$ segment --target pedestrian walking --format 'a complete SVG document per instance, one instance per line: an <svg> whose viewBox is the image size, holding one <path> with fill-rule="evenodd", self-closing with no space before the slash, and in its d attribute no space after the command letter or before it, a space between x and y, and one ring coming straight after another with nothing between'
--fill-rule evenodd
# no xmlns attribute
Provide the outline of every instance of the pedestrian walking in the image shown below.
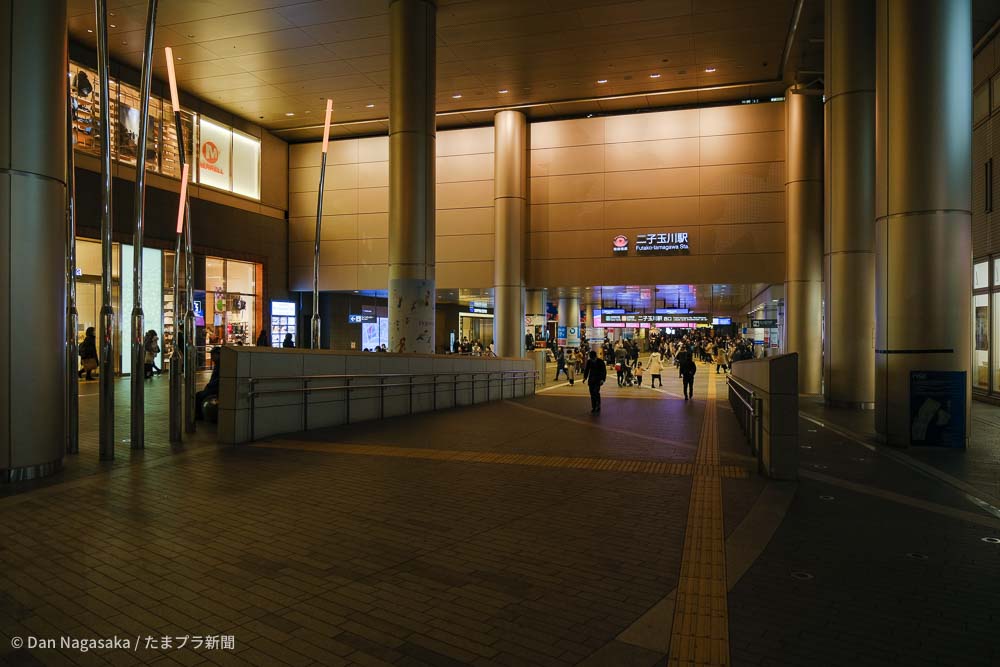
<svg viewBox="0 0 1000 667"><path fill-rule="evenodd" d="M603 360L598 358L596 352L591 351L583 372L583 376L588 385L592 404L591 414L599 413L601 408L601 401L600 390L607 377L607 369Z"/></svg>

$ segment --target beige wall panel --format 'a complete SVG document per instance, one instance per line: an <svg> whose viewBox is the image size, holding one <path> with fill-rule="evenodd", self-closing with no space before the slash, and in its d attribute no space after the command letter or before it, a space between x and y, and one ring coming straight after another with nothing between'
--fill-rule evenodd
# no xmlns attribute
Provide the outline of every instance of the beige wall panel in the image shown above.
<svg viewBox="0 0 1000 667"><path fill-rule="evenodd" d="M729 253L734 252L733 237L733 226L729 225L710 225L699 228L701 241L700 254L711 255L709 254Z"/></svg>
<svg viewBox="0 0 1000 667"><path fill-rule="evenodd" d="M606 117L606 143L634 142L699 136L699 109L690 109Z"/></svg>
<svg viewBox="0 0 1000 667"><path fill-rule="evenodd" d="M696 225L699 205L699 197L675 197L664 199L630 199L605 202L605 229L612 231L643 228L660 231L663 226L673 226L684 227L681 231L689 231Z"/></svg>
<svg viewBox="0 0 1000 667"><path fill-rule="evenodd" d="M730 195L707 195L699 198L698 222L702 224L729 224L759 222L784 222L785 206L784 191L780 192L754 193Z"/></svg>
<svg viewBox="0 0 1000 667"><path fill-rule="evenodd" d="M468 155L439 156L436 161L436 183L442 183L472 181L492 180L494 173L494 157L492 153L480 153Z"/></svg>
<svg viewBox="0 0 1000 667"><path fill-rule="evenodd" d="M262 170L260 176L260 199L263 204L287 210L289 181L288 174L288 143L263 130L260 134L261 142L261 164L267 165L267 169Z"/></svg>
<svg viewBox="0 0 1000 667"><path fill-rule="evenodd" d="M578 175L535 177L530 179L530 190L531 204L560 203L567 202L598 201L605 199L605 174L582 174Z"/></svg>
<svg viewBox="0 0 1000 667"><path fill-rule="evenodd" d="M315 192L298 193L292 191L289 195L289 217L307 217L311 215L314 219L316 214L317 198Z"/></svg>
<svg viewBox="0 0 1000 667"><path fill-rule="evenodd" d="M622 171L656 169L695 166L699 165L699 148L698 137L609 144L605 146L607 171Z"/></svg>
<svg viewBox="0 0 1000 667"><path fill-rule="evenodd" d="M314 239L315 225L315 219L303 218L289 218L289 242L310 241Z"/></svg>
<svg viewBox="0 0 1000 667"><path fill-rule="evenodd" d="M389 159L389 141L387 135L354 140L352 140L357 142L357 151L356 162L387 162ZM332 142L331 146L335 143L340 142Z"/></svg>
<svg viewBox="0 0 1000 667"><path fill-rule="evenodd" d="M494 200L493 180L472 181L453 183L438 183L436 189L436 206L438 210L445 209L484 207L492 207Z"/></svg>
<svg viewBox="0 0 1000 667"><path fill-rule="evenodd" d="M358 267L352 264L339 266L329 265L321 265L319 268L319 282L323 290L354 290L359 289L358 284ZM311 289L312 283L311 273L308 279L308 289Z"/></svg>
<svg viewBox="0 0 1000 667"><path fill-rule="evenodd" d="M459 236L469 234L494 234L494 207L487 208L450 209L438 210L436 214L436 233L438 237L447 236Z"/></svg>
<svg viewBox="0 0 1000 667"><path fill-rule="evenodd" d="M379 187L388 187L389 183L389 169L388 162L383 161L377 162L364 162L358 164L358 188Z"/></svg>
<svg viewBox="0 0 1000 667"><path fill-rule="evenodd" d="M492 286L493 280L494 265L492 261L463 261L461 262L438 262L436 266L436 281L438 289L459 288L474 286Z"/></svg>
<svg viewBox="0 0 1000 667"><path fill-rule="evenodd" d="M335 216L323 216L321 235L321 241L345 240L358 238L358 219L357 215L339 215ZM312 220L313 227L310 231L309 236L311 241L314 234L315 226L315 219Z"/></svg>
<svg viewBox="0 0 1000 667"><path fill-rule="evenodd" d="M385 290L388 283L388 264L368 264L357 266L357 289L362 290Z"/></svg>
<svg viewBox="0 0 1000 667"><path fill-rule="evenodd" d="M318 188L318 184L319 166L313 167L293 168L289 170L289 193L316 192Z"/></svg>
<svg viewBox="0 0 1000 667"><path fill-rule="evenodd" d="M773 131L782 131L784 127L784 104L778 103L724 106L699 109L701 135L705 136Z"/></svg>
<svg viewBox="0 0 1000 667"><path fill-rule="evenodd" d="M494 251L494 240L491 234L452 236L438 237L436 247L438 264L443 262L466 261L488 261L493 259Z"/></svg>
<svg viewBox="0 0 1000 667"><path fill-rule="evenodd" d="M289 266L312 266L314 254L313 242L311 240L303 242L289 242Z"/></svg>
<svg viewBox="0 0 1000 667"><path fill-rule="evenodd" d="M437 157L483 153L492 153L494 149L494 131L493 126L445 131L439 131L436 136L436 153Z"/></svg>
<svg viewBox="0 0 1000 667"><path fill-rule="evenodd" d="M289 144L289 168L319 167L321 163L321 142L313 143ZM354 163L358 161L358 139L345 139L330 142L328 148L327 165L336 164Z"/></svg>
<svg viewBox="0 0 1000 667"><path fill-rule="evenodd" d="M600 201L594 202L577 202L553 204L537 204L530 207L530 232L541 232L550 231L557 232L587 229L600 229L604 227L606 202Z"/></svg>
<svg viewBox="0 0 1000 667"><path fill-rule="evenodd" d="M697 166L682 168L628 172L610 172L605 175L606 191L606 199L629 199L689 196L698 194L699 178Z"/></svg>
<svg viewBox="0 0 1000 667"><path fill-rule="evenodd" d="M769 163L756 163L700 167L701 195L767 192L784 191L784 162L773 162Z"/></svg>
<svg viewBox="0 0 1000 667"><path fill-rule="evenodd" d="M311 291L312 287L312 267L300 266L289 266L289 289L295 291ZM321 289L327 289L327 286L321 282Z"/></svg>
<svg viewBox="0 0 1000 667"><path fill-rule="evenodd" d="M772 131L735 135L722 135L700 138L700 164L705 165L731 164L740 163L776 161L783 161L785 157L784 132Z"/></svg>
<svg viewBox="0 0 1000 667"><path fill-rule="evenodd" d="M750 224L729 226L732 232L734 246L731 252L738 253L771 253L784 252L785 246L785 223L761 223L759 224Z"/></svg>
<svg viewBox="0 0 1000 667"><path fill-rule="evenodd" d="M349 240L329 241L321 240L320 255L320 265L340 265L357 264L359 253L358 251L359 241L355 239Z"/></svg>
<svg viewBox="0 0 1000 667"><path fill-rule="evenodd" d="M362 265L381 264L387 264L388 260L388 238L371 238L357 241L357 253L358 263Z"/></svg>
<svg viewBox="0 0 1000 667"><path fill-rule="evenodd" d="M357 212L361 214L380 213L387 213L389 205L389 187L380 187L378 188L366 188L357 190Z"/></svg>
<svg viewBox="0 0 1000 667"><path fill-rule="evenodd" d="M354 189L359 186L358 179L358 164L347 164L331 165L327 164L324 188L326 192L337 190ZM314 191L318 189L318 181L311 187Z"/></svg>
<svg viewBox="0 0 1000 667"><path fill-rule="evenodd" d="M530 136L531 150L557 147L596 144L603 144L605 140L605 118L592 118L590 119L580 119L532 123L530 127Z"/></svg>
<svg viewBox="0 0 1000 667"><path fill-rule="evenodd" d="M358 238L388 238L388 212L378 213L358 214Z"/></svg>
<svg viewBox="0 0 1000 667"><path fill-rule="evenodd" d="M359 190L355 189L350 189L333 192L325 192L323 202L323 215L341 215L354 214L358 213ZM316 193L309 193L314 201L312 205L312 215L315 216L316 198Z"/></svg>
<svg viewBox="0 0 1000 667"><path fill-rule="evenodd" d="M530 175L535 177L544 176L591 173L603 172L605 168L604 145L588 145L531 150L530 155Z"/></svg>

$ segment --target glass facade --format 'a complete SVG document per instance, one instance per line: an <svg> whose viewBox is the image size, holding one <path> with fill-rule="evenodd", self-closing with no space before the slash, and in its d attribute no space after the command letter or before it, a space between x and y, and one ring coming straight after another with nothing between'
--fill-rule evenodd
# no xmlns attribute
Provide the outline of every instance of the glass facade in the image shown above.
<svg viewBox="0 0 1000 667"><path fill-rule="evenodd" d="M181 110L181 120L185 141L185 159L192 167L189 179L200 184L256 200L260 200L260 140L231 127L195 113ZM75 150L99 156L101 143L99 132L100 94L96 71L71 62L69 75L71 83ZM124 164L136 165L141 98L137 89L112 78L109 82L112 158ZM173 111L169 102L151 94L146 147L146 170L179 179L181 173Z"/></svg>
<svg viewBox="0 0 1000 667"><path fill-rule="evenodd" d="M1000 258L978 260L973 266L972 324L972 357L971 362L973 392L985 394L1000 394L1000 349L992 345L993 333L1000 331Z"/></svg>

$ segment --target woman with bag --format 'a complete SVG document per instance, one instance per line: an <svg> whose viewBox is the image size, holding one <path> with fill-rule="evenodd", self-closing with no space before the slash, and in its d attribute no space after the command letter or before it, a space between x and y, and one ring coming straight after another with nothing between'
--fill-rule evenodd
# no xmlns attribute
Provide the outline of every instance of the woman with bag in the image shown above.
<svg viewBox="0 0 1000 667"><path fill-rule="evenodd" d="M94 327L87 327L84 341L80 344L78 352L81 360L81 368L78 372L78 378L86 372L86 380L93 381L92 372L98 368L98 361L96 343L96 336Z"/></svg>
<svg viewBox="0 0 1000 667"><path fill-rule="evenodd" d="M146 334L144 341L144 373L145 379L151 379L154 374L155 361L156 355L160 353L160 348L158 344L158 335L155 330L150 329Z"/></svg>

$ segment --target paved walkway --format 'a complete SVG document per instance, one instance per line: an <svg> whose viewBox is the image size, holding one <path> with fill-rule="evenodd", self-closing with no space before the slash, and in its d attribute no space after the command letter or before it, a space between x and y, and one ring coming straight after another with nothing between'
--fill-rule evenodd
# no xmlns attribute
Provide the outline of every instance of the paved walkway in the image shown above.
<svg viewBox="0 0 1000 667"><path fill-rule="evenodd" d="M692 403L680 399L679 379L666 372L663 390L606 385L602 415L592 417L585 385L551 381L535 397L270 439L251 446L217 447L206 429L180 449L165 444L165 377L150 384L146 451L136 454L124 442L115 464L97 464L94 421L86 421L81 453L58 478L37 486L7 486L0 507L6 537L0 543L0 663L7 665L379 665L932 665L1000 664L1000 523L978 465L933 475L922 456L880 449L831 416L808 412L801 422L802 476L798 483L768 483L757 475L714 367L701 366ZM128 640L129 648L60 648L60 638ZM55 639L55 647L10 649L15 640ZM118 408L119 440L127 438L128 412ZM127 402L127 381L118 384L119 399Z"/></svg>

